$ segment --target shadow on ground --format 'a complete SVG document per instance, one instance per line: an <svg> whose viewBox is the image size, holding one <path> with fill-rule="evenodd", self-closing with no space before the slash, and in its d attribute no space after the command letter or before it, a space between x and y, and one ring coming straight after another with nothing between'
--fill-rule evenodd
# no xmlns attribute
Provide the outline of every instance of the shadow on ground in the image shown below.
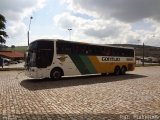
<svg viewBox="0 0 160 120"><path fill-rule="evenodd" d="M127 75L114 76L110 75L106 76L96 75L85 76L77 77L67 77L63 78L60 80L55 81L51 79L28 79L21 81L20 85L25 88L32 91L45 89L49 89L58 88L74 86L85 85L95 84L102 83L112 82L126 80L132 79L136 79L146 77L148 76L137 75L135 74L125 74Z"/></svg>

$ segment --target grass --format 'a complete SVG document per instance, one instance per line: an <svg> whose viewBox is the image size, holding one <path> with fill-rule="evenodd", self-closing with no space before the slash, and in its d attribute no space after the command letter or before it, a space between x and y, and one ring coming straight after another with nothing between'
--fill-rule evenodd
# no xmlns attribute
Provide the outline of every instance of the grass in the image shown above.
<svg viewBox="0 0 160 120"><path fill-rule="evenodd" d="M5 50L8 50L14 51L23 52L23 53L27 50L27 46L15 46L17 47L13 48L10 47Z"/></svg>

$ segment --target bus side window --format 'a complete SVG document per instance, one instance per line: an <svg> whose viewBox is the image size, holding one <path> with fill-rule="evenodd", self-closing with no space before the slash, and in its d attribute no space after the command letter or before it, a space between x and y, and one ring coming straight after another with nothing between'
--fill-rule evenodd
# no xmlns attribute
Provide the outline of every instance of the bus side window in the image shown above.
<svg viewBox="0 0 160 120"><path fill-rule="evenodd" d="M110 51L111 50L107 49L106 49L105 53L106 51L106 56L109 56L110 55Z"/></svg>
<svg viewBox="0 0 160 120"><path fill-rule="evenodd" d="M65 43L63 47L64 49L64 53L69 54L71 50L69 49L71 49L69 44L67 42L66 45Z"/></svg>
<svg viewBox="0 0 160 120"><path fill-rule="evenodd" d="M125 57L128 56L128 51L126 50L124 50L124 55Z"/></svg>
<svg viewBox="0 0 160 120"><path fill-rule="evenodd" d="M75 53L78 54L80 53L80 50L78 49L80 49L78 45L76 45L75 48Z"/></svg>
<svg viewBox="0 0 160 120"><path fill-rule="evenodd" d="M57 51L57 54L63 54L64 50L63 52L63 45L59 42L57 42L57 49L56 47Z"/></svg>
<svg viewBox="0 0 160 120"><path fill-rule="evenodd" d="M78 45L74 43L73 45L72 43L71 49L71 53L74 54L79 54L79 46Z"/></svg>
<svg viewBox="0 0 160 120"><path fill-rule="evenodd" d="M121 52L121 48L116 48L115 50L115 54L116 56L120 56L121 54L120 50Z"/></svg>
<svg viewBox="0 0 160 120"><path fill-rule="evenodd" d="M81 50L80 48L81 54L85 54L86 50L85 52L85 46L83 46L85 45L81 46Z"/></svg>
<svg viewBox="0 0 160 120"><path fill-rule="evenodd" d="M85 48L85 54L88 55L90 54L90 48L91 47L87 46Z"/></svg>

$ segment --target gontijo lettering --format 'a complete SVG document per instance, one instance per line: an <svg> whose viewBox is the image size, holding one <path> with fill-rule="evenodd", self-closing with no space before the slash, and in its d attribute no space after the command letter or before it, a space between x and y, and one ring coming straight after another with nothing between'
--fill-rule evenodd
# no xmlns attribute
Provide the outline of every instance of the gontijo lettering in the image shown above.
<svg viewBox="0 0 160 120"><path fill-rule="evenodd" d="M120 61L120 58L116 57L102 57L102 61Z"/></svg>

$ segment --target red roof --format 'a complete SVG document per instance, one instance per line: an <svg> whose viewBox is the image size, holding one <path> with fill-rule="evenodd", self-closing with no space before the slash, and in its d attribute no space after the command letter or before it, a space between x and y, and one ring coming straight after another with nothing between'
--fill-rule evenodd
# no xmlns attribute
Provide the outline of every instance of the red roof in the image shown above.
<svg viewBox="0 0 160 120"><path fill-rule="evenodd" d="M0 51L0 56L12 59L17 58L24 58L24 53L13 51Z"/></svg>

